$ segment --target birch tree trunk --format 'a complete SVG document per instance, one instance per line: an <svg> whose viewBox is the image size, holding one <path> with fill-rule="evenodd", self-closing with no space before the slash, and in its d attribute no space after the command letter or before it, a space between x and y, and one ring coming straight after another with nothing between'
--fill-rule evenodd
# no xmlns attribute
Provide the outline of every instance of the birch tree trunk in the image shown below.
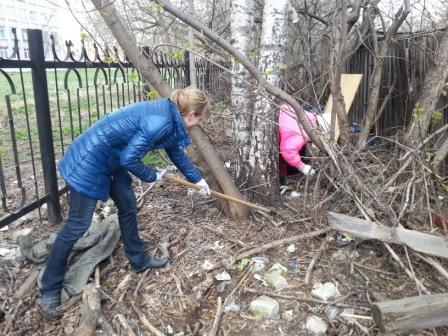
<svg viewBox="0 0 448 336"><path fill-rule="evenodd" d="M161 75L151 60L148 60L140 51L129 30L127 29L123 19L112 3L107 0L92 0L92 2L101 15L122 49L133 64L143 76L160 95L166 97L170 95L172 89ZM224 192L231 196L242 198L241 194L229 174L225 169L219 157L205 135L199 127L196 126L189 129L189 134L198 147L204 159L212 172L214 177ZM243 218L247 217L247 208L233 203L229 201L229 209L233 218Z"/></svg>
<svg viewBox="0 0 448 336"><path fill-rule="evenodd" d="M247 164L249 158L251 143L251 124L253 112L253 97L252 93L253 89L250 85L232 75L232 81L231 98L233 115L233 136L235 140L237 153L236 170L236 179L238 185L244 185L251 173L251 169ZM253 62L254 55L255 41L254 6L253 0L233 0L231 14L231 39L233 47ZM252 77L247 69L239 62L232 62L232 71L239 77L250 83L254 83Z"/></svg>
<svg viewBox="0 0 448 336"><path fill-rule="evenodd" d="M253 198L265 201L279 202L278 163L278 129L276 125L278 118L278 108L270 102L274 97L267 98L260 95L254 106L254 113L251 124L251 140L248 160L244 162L246 169L251 174L247 176L250 186L257 186ZM278 0L274 1L265 1L264 6L258 69L264 76L267 82L274 86L279 87L281 82L285 59L287 42L288 0Z"/></svg>
<svg viewBox="0 0 448 336"><path fill-rule="evenodd" d="M311 140L321 151L326 152L328 148L324 143L322 139L308 120L303 109L297 101L289 94L268 82L263 75L246 56L242 54L223 38L197 20L187 15L171 4L171 2L167 0L157 0L157 2L163 5L163 9L172 14L194 28L205 36L209 38L232 55L236 59L248 70L255 79L258 85L258 90L264 90L291 105L295 110L297 118L309 136Z"/></svg>

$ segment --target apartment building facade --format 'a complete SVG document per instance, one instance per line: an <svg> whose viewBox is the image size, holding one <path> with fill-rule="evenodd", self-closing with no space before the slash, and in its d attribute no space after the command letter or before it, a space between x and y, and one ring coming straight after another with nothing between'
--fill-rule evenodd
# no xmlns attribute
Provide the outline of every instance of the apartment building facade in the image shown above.
<svg viewBox="0 0 448 336"><path fill-rule="evenodd" d="M63 8L60 0L54 0L50 1L42 0L2 0L0 3L0 58L8 58L12 55L14 46L14 35L12 29L15 28L17 36L20 55L20 59L28 59L29 55L27 29L41 29L43 33L45 51L45 55L48 59L52 57L50 35L54 35L56 49L59 53L63 51L65 37L60 35L61 26L64 25L63 18L66 14Z"/></svg>

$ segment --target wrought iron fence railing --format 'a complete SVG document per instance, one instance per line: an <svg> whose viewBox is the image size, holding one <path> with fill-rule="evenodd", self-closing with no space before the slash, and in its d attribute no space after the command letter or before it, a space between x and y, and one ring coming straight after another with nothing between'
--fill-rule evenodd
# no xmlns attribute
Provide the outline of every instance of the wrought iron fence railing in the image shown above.
<svg viewBox="0 0 448 336"><path fill-rule="evenodd" d="M59 197L66 191L65 185L57 175L57 159L62 156L69 143L80 133L105 114L128 104L145 99L154 99L157 95L145 82L136 68L125 57L121 57L117 48L104 50L93 44L91 57L83 40L77 57L71 42L66 43L65 57L61 58L57 53L55 41L51 38L52 59L46 59L42 31L38 30L28 30L29 59L22 59L16 33L13 28L14 48L11 58L0 58L0 228L36 209L42 221L42 205L47 204L48 221L59 224L61 217ZM184 53L183 57L175 59L162 54L151 54L152 60L168 83L175 88L181 88L189 85L189 70L188 53ZM220 68L208 62L197 61L198 86L213 96L224 97L229 91L229 76ZM142 51L149 55L149 49L142 47Z"/></svg>

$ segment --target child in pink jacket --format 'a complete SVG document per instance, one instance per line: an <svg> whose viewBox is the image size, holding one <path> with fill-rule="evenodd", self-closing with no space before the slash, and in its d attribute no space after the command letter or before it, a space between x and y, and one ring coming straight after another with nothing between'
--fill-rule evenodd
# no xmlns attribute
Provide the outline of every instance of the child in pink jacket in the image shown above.
<svg viewBox="0 0 448 336"><path fill-rule="evenodd" d="M310 140L309 136L303 128L297 121L294 109L289 105L285 103L280 104L279 123L279 144L280 148L279 169L279 173L281 184L285 185L288 166L292 166L306 176L311 176L315 174L315 170L309 165L303 162L301 156L305 153L306 145ZM307 111L305 111L307 117L311 124L315 127L317 126L317 118L315 114Z"/></svg>

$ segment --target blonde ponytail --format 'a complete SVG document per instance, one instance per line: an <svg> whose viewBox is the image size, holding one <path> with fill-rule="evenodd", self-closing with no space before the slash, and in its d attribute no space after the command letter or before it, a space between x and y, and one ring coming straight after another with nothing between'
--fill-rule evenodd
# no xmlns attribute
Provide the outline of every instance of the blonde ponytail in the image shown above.
<svg viewBox="0 0 448 336"><path fill-rule="evenodd" d="M210 113L209 99L205 92L198 89L190 88L186 88L184 89L177 89L172 92L170 98L177 106L182 116L186 116L189 112L194 111L196 116L205 119L209 117Z"/></svg>

